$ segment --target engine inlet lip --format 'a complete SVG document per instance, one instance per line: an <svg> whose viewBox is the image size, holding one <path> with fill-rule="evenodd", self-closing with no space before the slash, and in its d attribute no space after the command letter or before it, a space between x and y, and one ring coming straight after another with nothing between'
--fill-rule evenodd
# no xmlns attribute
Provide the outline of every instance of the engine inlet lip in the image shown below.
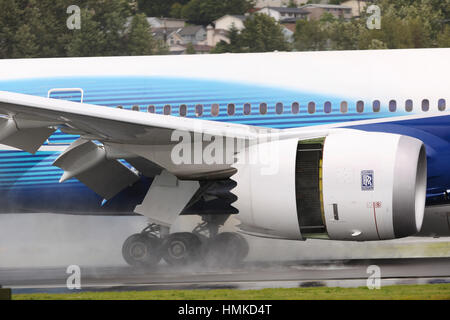
<svg viewBox="0 0 450 320"><path fill-rule="evenodd" d="M424 144L420 140L406 136L401 136L399 139L394 169L393 202L392 210L393 224L395 238L400 238L413 235L420 231L424 217L426 193L427 171L427 167L426 152Z"/></svg>

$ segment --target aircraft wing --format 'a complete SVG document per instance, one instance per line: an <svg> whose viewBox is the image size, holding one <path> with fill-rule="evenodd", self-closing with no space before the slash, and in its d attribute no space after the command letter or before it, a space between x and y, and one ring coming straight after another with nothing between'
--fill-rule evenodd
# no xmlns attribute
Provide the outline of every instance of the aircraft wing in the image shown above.
<svg viewBox="0 0 450 320"><path fill-rule="evenodd" d="M66 134L81 135L79 139L66 149L53 164L64 170L60 182L75 177L106 199L111 198L118 192L138 179L137 174L117 160L130 158L130 163L135 162L139 171L154 171L161 167L176 175L181 174L178 166L168 163L169 152L178 141L173 141L172 135L175 130L181 133L209 135L242 140L249 140L257 138L259 134L267 134L279 130L204 120L154 114L87 104L9 92L0 92L0 143L32 153L36 152L58 128ZM203 166L193 166L188 169L191 177L201 176L207 170L220 172L229 168L219 166L207 169ZM147 164L142 164L142 158L149 160ZM101 141L102 147L94 141Z"/></svg>

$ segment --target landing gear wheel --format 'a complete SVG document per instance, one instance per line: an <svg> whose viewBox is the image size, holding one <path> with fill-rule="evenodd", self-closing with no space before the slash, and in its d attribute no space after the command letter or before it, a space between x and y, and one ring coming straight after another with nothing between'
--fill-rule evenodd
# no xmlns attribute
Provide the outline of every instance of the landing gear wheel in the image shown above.
<svg viewBox="0 0 450 320"><path fill-rule="evenodd" d="M171 265L177 266L186 265L202 259L202 242L199 236L195 234L187 232L180 232L171 234L164 240L163 247L163 257L166 262Z"/></svg>
<svg viewBox="0 0 450 320"><path fill-rule="evenodd" d="M154 266L160 262L161 258L161 240L158 238L149 235L145 233L140 233L138 234L134 234L127 238L123 245L122 250L122 254L124 259L129 265L139 267L145 267Z"/></svg>
<svg viewBox="0 0 450 320"><path fill-rule="evenodd" d="M217 236L210 240L206 262L210 265L227 266L232 266L237 264L243 261L247 256L249 252L249 246L245 238L241 235L237 233L231 232L224 232L217 235Z"/></svg>

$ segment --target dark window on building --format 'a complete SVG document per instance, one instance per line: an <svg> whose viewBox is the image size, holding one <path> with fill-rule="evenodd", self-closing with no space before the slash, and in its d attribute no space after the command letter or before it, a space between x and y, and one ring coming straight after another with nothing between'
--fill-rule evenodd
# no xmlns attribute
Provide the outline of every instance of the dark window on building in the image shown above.
<svg viewBox="0 0 450 320"><path fill-rule="evenodd" d="M261 103L260 106L260 114L263 115L267 114L267 103Z"/></svg>
<svg viewBox="0 0 450 320"><path fill-rule="evenodd" d="M197 104L195 107L196 116L198 117L202 116L203 112L203 105L201 104Z"/></svg>
<svg viewBox="0 0 450 320"><path fill-rule="evenodd" d="M340 109L341 113L347 113L348 111L348 103L346 101L342 101L340 105Z"/></svg>
<svg viewBox="0 0 450 320"><path fill-rule="evenodd" d="M426 112L429 111L429 101L428 99L424 99L422 102L422 111Z"/></svg>
<svg viewBox="0 0 450 320"><path fill-rule="evenodd" d="M407 112L411 112L413 109L413 101L410 99L409 99L405 101L405 111Z"/></svg>
<svg viewBox="0 0 450 320"><path fill-rule="evenodd" d="M133 105L132 108L133 111L140 111L139 106L137 105Z"/></svg>
<svg viewBox="0 0 450 320"><path fill-rule="evenodd" d="M219 104L212 104L211 107L211 115L214 116L218 116L219 114Z"/></svg>
<svg viewBox="0 0 450 320"><path fill-rule="evenodd" d="M185 117L187 114L187 105L185 104L181 104L179 108L179 115L183 117Z"/></svg>
<svg viewBox="0 0 450 320"><path fill-rule="evenodd" d="M379 100L374 100L373 103L373 112L380 112L381 106L381 104Z"/></svg>
<svg viewBox="0 0 450 320"><path fill-rule="evenodd" d="M361 101L357 101L356 108L357 112L359 113L363 113L364 111L364 102L360 100Z"/></svg>
<svg viewBox="0 0 450 320"><path fill-rule="evenodd" d="M438 102L438 110L441 111L445 111L446 109L446 100L444 99L439 99Z"/></svg>
<svg viewBox="0 0 450 320"><path fill-rule="evenodd" d="M284 108L283 103L279 102L277 103L276 104L276 109L275 107L276 114L281 114L285 111L283 110Z"/></svg>
<svg viewBox="0 0 450 320"><path fill-rule="evenodd" d="M293 102L291 108L291 112L294 114L298 114L300 110L300 106L298 102Z"/></svg>
<svg viewBox="0 0 450 320"><path fill-rule="evenodd" d="M227 109L228 116L229 115L231 116L235 114L235 104L230 104L232 103L228 104Z"/></svg>
<svg viewBox="0 0 450 320"><path fill-rule="evenodd" d="M164 105L163 112L164 115L170 115L171 113L171 106L169 105Z"/></svg>
<svg viewBox="0 0 450 320"><path fill-rule="evenodd" d="M147 109L148 112L151 113L155 113L155 106L153 105L149 105Z"/></svg>
<svg viewBox="0 0 450 320"><path fill-rule="evenodd" d="M392 112L396 112L397 108L397 104L396 100L390 100L389 103L389 111Z"/></svg>
<svg viewBox="0 0 450 320"><path fill-rule="evenodd" d="M251 112L251 104L249 103L245 103L243 107L244 111L244 115L249 115Z"/></svg>
<svg viewBox="0 0 450 320"><path fill-rule="evenodd" d="M316 109L316 105L315 102L309 102L308 105L308 113L311 114L315 113Z"/></svg>
<svg viewBox="0 0 450 320"><path fill-rule="evenodd" d="M328 101L324 103L324 112L327 113L331 113L332 111L332 105L330 101Z"/></svg>

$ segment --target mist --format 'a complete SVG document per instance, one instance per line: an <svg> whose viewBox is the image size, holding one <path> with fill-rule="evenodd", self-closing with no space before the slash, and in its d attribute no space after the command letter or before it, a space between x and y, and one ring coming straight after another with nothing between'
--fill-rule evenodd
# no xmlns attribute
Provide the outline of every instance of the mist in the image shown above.
<svg viewBox="0 0 450 320"><path fill-rule="evenodd" d="M66 266L74 264L82 266L125 266L121 251L122 245L127 237L142 230L147 224L146 217L130 216L107 217L103 216L76 216L52 214L2 214L0 218L0 268L12 268L53 267ZM246 236L250 246L250 252L247 261L253 261L276 262L294 260L329 260L352 259L387 258L433 256L450 256L450 238L410 238L394 240L373 242L353 242L318 240L297 241L275 240ZM201 220L197 217L181 217L172 227L172 232L181 231L191 231L197 222ZM230 231L234 229L235 221L231 220L222 230ZM431 248L437 244L441 244L438 250Z"/></svg>

